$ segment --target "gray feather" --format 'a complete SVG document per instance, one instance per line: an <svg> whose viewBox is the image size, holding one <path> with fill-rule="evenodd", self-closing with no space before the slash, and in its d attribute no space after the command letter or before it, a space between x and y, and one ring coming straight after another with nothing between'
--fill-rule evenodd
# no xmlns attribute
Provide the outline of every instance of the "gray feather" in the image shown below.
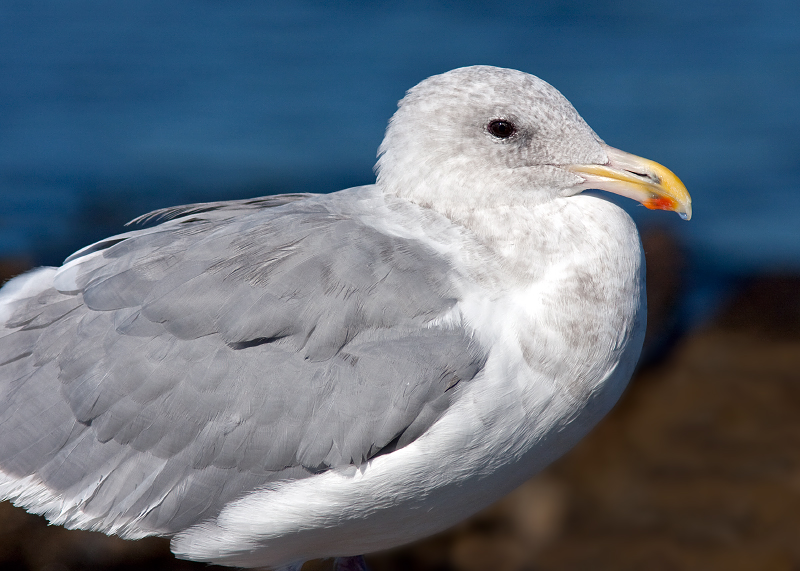
<svg viewBox="0 0 800 571"><path fill-rule="evenodd" d="M425 244L380 232L363 221L368 210L352 192L323 197L292 196L182 207L155 214L175 220L100 242L76 254L55 281L62 291L51 288L15 303L0 339L0 470L17 478L35 474L55 494L82 496L80 510L92 527L125 533L174 532L217 514L225 503L272 481L305 477L326 470L362 462L415 441L442 415L460 384L477 377L486 356L466 331L432 326L431 321L451 308L458 297L453 268Z"/></svg>

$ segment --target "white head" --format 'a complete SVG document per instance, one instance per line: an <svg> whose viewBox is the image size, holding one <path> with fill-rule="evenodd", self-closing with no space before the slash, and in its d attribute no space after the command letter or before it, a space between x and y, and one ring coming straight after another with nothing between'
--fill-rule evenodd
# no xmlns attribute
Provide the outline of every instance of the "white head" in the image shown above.
<svg viewBox="0 0 800 571"><path fill-rule="evenodd" d="M601 188L636 198L649 206L644 197L620 191L622 182L640 192L645 185L649 200L667 169L649 161L664 170L658 172L625 164L616 178L616 187L608 188L606 172L602 177L586 168L615 168L614 157L618 154L639 159L605 145L560 92L539 78L519 71L485 66L475 66L458 69L426 79L410 90L400 102L380 147L377 166L378 183L386 192L397 195L455 218L479 208L516 205L530 206L560 197L574 195L588 188ZM686 198L678 197L685 207Z"/></svg>

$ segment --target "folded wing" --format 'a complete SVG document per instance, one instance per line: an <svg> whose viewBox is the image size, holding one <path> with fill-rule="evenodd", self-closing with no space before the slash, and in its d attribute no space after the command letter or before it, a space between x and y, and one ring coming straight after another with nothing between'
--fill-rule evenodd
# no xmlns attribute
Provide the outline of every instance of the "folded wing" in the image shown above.
<svg viewBox="0 0 800 571"><path fill-rule="evenodd" d="M163 213L172 219L160 225L111 238L76 253L60 270L44 269L11 282L0 293L0 495L66 526L94 529L129 537L173 533L217 514L224 505L251 490L279 480L305 478L324 471L366 461L414 441L443 414L460 385L479 374L486 356L465 329L432 325L459 299L455 268L422 241L389 235L365 224L356 193L324 197L293 196L185 207Z"/></svg>

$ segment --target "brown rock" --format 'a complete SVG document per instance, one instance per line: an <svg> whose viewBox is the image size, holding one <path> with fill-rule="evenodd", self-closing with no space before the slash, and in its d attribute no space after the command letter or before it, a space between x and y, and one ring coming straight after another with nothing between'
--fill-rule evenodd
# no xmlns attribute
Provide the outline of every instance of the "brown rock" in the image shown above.
<svg viewBox="0 0 800 571"><path fill-rule="evenodd" d="M800 291L791 278L766 278L752 282L733 300L715 325L686 339L666 365L644 373L647 382L635 382L621 404L587 439L549 471L567 489L572 507L564 533L543 552L537 562L537 569L797 569L800 565L800 340L792 334L798 321L785 309L797 307Z"/></svg>
<svg viewBox="0 0 800 571"><path fill-rule="evenodd" d="M726 309L717 321L721 327L765 335L778 339L787 338L800 339L800 276L786 275L774 275L752 278L745 283L742 293Z"/></svg>

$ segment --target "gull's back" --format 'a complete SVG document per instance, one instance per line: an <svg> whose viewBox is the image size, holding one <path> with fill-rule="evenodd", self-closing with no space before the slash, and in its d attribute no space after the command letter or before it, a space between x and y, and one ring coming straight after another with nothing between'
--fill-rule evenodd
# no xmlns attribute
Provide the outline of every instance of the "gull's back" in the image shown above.
<svg viewBox="0 0 800 571"><path fill-rule="evenodd" d="M390 235L363 222L381 200L371 188L325 196L304 196L202 205L164 213L175 218L158 226L112 238L76 254L60 269L44 268L15 279L0 292L0 432L0 494L54 522L134 538L156 533L171 534L218 515L223 506L272 482L304 479L329 470L361 464L413 442L443 413L460 386L480 373L485 356L464 330L431 325L455 304L459 290L446 261L423 241Z"/></svg>

